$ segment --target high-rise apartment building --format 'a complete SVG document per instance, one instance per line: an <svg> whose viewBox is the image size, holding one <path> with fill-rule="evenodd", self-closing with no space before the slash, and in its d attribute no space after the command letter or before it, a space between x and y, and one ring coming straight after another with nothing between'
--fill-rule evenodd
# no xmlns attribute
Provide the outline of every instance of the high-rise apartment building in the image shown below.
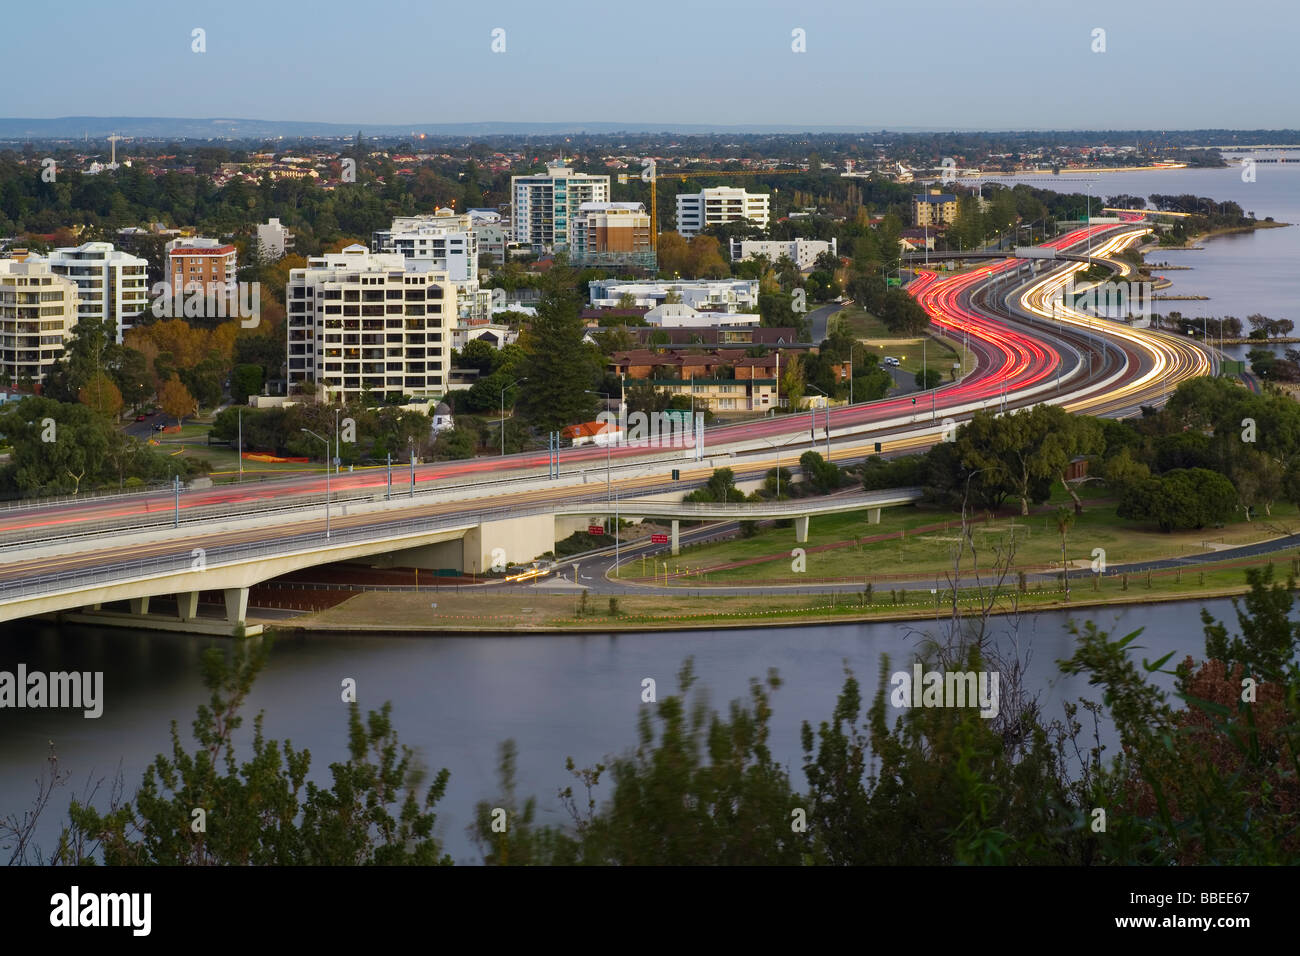
<svg viewBox="0 0 1300 956"><path fill-rule="evenodd" d="M550 163L545 174L511 177L511 218L514 240L531 246L535 251L550 249L567 249L570 242L570 222L578 213L580 206L587 202L608 202L610 198L610 176L579 173L562 163Z"/></svg>
<svg viewBox="0 0 1300 956"><path fill-rule="evenodd" d="M346 400L365 395L405 394L421 398L442 396L446 390L451 361L451 332L457 321L457 288L445 272L433 270L429 260L407 259L396 253L370 253L362 245L351 245L339 252L309 259L307 268L291 270L286 290L287 310L288 382L308 382Z"/></svg>
<svg viewBox="0 0 1300 956"><path fill-rule="evenodd" d="M116 341L120 343L133 322L148 306L147 260L116 250L110 242L89 242L77 247L56 248L46 260L54 274L67 277L77 285L79 302L78 319L90 317L107 321L114 328Z"/></svg>
<svg viewBox="0 0 1300 956"><path fill-rule="evenodd" d="M27 380L38 385L61 355L77 321L78 288L71 280L55 274L47 262L29 257L26 261L0 258L0 375L9 383L17 384Z"/></svg>
<svg viewBox="0 0 1300 956"><path fill-rule="evenodd" d="M676 220L678 233L687 238L697 235L708 227L746 219L763 230L768 227L770 216L770 196L765 193L749 193L744 188L723 186L705 188L696 194L679 194L676 198Z"/></svg>
<svg viewBox="0 0 1300 956"><path fill-rule="evenodd" d="M913 226L935 226L948 225L956 221L958 213L958 204L956 195L942 193L938 190L932 189L926 193L913 195Z"/></svg>
<svg viewBox="0 0 1300 956"><path fill-rule="evenodd" d="M289 230L282 226L278 218L271 218L264 224L257 225L256 238L261 257L268 260L277 260L283 257L287 251L293 248L293 235Z"/></svg>

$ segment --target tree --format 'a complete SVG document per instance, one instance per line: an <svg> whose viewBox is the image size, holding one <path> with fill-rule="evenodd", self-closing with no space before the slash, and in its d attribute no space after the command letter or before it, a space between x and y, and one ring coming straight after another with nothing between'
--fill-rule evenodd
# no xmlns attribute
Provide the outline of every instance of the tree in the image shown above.
<svg viewBox="0 0 1300 956"><path fill-rule="evenodd" d="M444 796L449 773L441 769L421 799L421 778L413 751L399 743L388 703L363 719L354 701L348 711L348 759L330 765L332 784L327 788L307 779L312 757L306 752L264 737L262 714L255 718L251 760L238 764L232 736L242 723L241 710L269 651L268 646L239 645L230 664L221 650L209 649L202 656L203 679L211 694L209 702L200 706L192 729L197 748L187 752L175 721L171 724L171 755L159 754L147 770L133 801L100 811L74 800L69 812L70 825L61 842L58 859L64 864L86 864L100 854L107 865L336 865L451 864L434 833L436 817L431 808ZM194 828L194 808L206 808L205 828Z"/></svg>
<svg viewBox="0 0 1300 956"><path fill-rule="evenodd" d="M246 404L250 396L259 393L263 384L263 366L256 364L242 364L236 366L232 373L230 381L230 392L232 401L238 404Z"/></svg>
<svg viewBox="0 0 1300 956"><path fill-rule="evenodd" d="M122 395L114 383L102 372L97 372L79 389L78 396L79 401L107 419L115 420L123 406Z"/></svg>
<svg viewBox="0 0 1300 956"><path fill-rule="evenodd" d="M171 378L163 384L159 391L160 404L164 412L169 416L176 419L178 426L182 425L184 417L194 414L197 410L197 403L189 391L174 373Z"/></svg>
<svg viewBox="0 0 1300 956"><path fill-rule="evenodd" d="M570 424L590 420L596 399L584 391L593 387L599 375L603 360L597 348L586 346L582 340L585 333L577 297L572 288L563 284L562 277L556 277L554 285L544 294L532 323L520 338L524 353L520 372L529 380L518 402L521 415L535 427L544 431L558 431Z"/></svg>
<svg viewBox="0 0 1300 956"><path fill-rule="evenodd" d="M915 373L915 382L918 388L925 390L936 388L942 383L942 374L936 369L927 367L919 370Z"/></svg>
<svg viewBox="0 0 1300 956"><path fill-rule="evenodd" d="M1069 569L1066 553L1067 535L1075 520L1075 513L1068 508L1062 506L1055 511L1055 521L1061 540L1062 566L1062 580L1065 597L1068 601L1070 592L1068 575Z"/></svg>

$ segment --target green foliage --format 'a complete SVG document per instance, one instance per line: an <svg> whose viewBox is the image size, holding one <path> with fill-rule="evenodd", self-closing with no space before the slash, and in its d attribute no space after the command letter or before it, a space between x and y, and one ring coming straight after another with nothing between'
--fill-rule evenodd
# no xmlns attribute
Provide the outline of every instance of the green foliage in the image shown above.
<svg viewBox="0 0 1300 956"><path fill-rule="evenodd" d="M821 494L827 494L839 487L842 482L842 477L838 464L824 460L821 454L811 450L803 453L800 457L799 461L804 478L815 491Z"/></svg>
<svg viewBox="0 0 1300 956"><path fill-rule="evenodd" d="M187 752L175 722L171 723L172 756L157 755L133 800L102 813L74 800L60 848L61 862L75 864L101 861L111 865L426 865L450 862L433 833L437 818L431 809L444 794L449 773L440 771L421 799L422 776L411 751L399 743L388 704L362 718L357 703L350 703L348 721L349 759L331 765L332 785L327 789L308 779L311 753L264 737L262 715L256 717L252 759L238 764L231 738L243 722L240 713L257 673L264 667L270 645L239 645L229 662L223 649L211 648L203 654L203 677L211 695L192 724L196 750ZM195 809L204 810L201 828Z"/></svg>

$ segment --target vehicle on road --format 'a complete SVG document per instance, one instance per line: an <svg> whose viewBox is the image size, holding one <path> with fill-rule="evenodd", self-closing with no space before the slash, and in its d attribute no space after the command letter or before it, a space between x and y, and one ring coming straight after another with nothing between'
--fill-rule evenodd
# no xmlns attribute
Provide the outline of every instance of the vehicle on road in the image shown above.
<svg viewBox="0 0 1300 956"><path fill-rule="evenodd" d="M900 361L896 357L888 356L883 357L883 364L887 367L900 367Z"/></svg>
<svg viewBox="0 0 1300 956"><path fill-rule="evenodd" d="M152 426L154 431L159 432L163 431L166 427L164 423L156 423Z"/></svg>
<svg viewBox="0 0 1300 956"><path fill-rule="evenodd" d="M140 414L135 417L135 422L142 422L146 421L148 416L144 414Z"/></svg>

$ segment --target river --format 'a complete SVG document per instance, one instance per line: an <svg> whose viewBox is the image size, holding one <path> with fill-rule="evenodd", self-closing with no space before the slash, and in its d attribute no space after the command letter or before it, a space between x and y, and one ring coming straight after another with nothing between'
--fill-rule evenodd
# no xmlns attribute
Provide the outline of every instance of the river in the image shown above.
<svg viewBox="0 0 1300 956"><path fill-rule="evenodd" d="M905 669L919 635L915 625L884 624L608 635L391 638L337 635L280 639L251 696L238 750L248 756L253 713L264 709L266 735L311 750L315 779L327 779L329 762L346 758L346 706L340 700L341 681L354 677L363 709L392 701L399 738L416 750L425 766L451 770L449 789L439 808L439 831L456 862L479 861L465 830L475 802L495 795L497 747L507 737L519 743L518 793L538 796L541 822L564 820L554 793L568 782L565 757L584 767L635 746L643 677L656 680L659 699L674 691L682 660L693 655L699 680L716 708L747 695L748 680L776 667L785 684L775 693L771 745L775 758L792 769L797 787L804 787L799 723L829 719L848 662L870 695L877 683L881 654L890 654L892 670ZM169 750L169 723L178 720L186 745L196 706L207 698L199 676L199 655L206 646L231 647L226 640L19 622L0 641L0 670L104 671L103 716L91 720L74 711L0 709L0 816L23 812L31 804L42 761L52 740L72 784L60 793L41 830L41 845L50 846L69 798L89 781L113 776L120 764L130 794L154 754ZM1073 652L1064 612L1024 615L1016 636L1028 656L1028 676L1048 717L1061 717L1061 701L1096 694L1083 680L1059 676L1055 662ZM1120 634L1144 626L1143 654L1153 660L1171 650L1199 657L1203 649L1197 603L1092 610L1078 615ZM1208 603L1215 615L1236 623L1227 600ZM1010 641L1009 619L999 619L997 632Z"/></svg>

